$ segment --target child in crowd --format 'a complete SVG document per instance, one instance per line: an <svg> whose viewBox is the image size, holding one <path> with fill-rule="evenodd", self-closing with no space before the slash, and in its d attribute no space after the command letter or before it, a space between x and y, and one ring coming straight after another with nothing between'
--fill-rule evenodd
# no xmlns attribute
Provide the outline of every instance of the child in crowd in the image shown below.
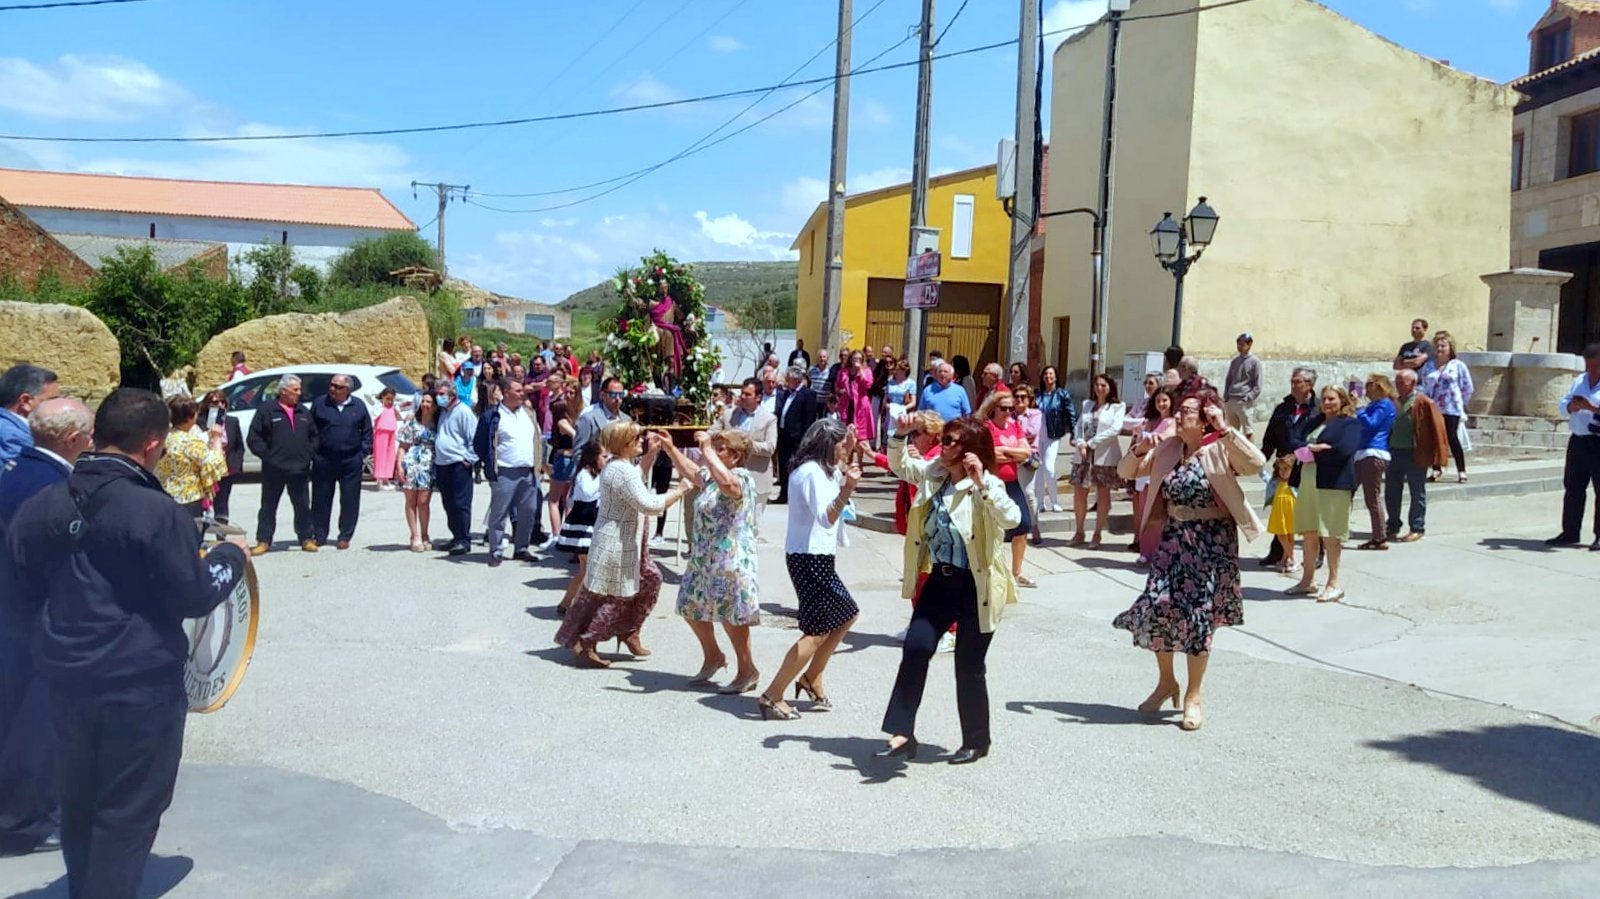
<svg viewBox="0 0 1600 899"><path fill-rule="evenodd" d="M1272 499L1268 524L1268 532L1273 535L1282 548L1282 559L1275 570L1285 574L1294 574L1300 569L1294 560L1295 539L1294 528L1296 492L1289 482L1295 462L1294 457L1279 455L1274 462L1274 478L1275 490Z"/></svg>

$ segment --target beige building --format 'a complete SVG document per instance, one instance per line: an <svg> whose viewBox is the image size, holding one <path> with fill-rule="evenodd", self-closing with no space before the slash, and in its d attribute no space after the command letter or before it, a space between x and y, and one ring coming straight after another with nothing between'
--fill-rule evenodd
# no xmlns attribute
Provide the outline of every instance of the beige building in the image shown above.
<svg viewBox="0 0 1600 899"><path fill-rule="evenodd" d="M1512 205L1511 226L1512 266L1571 272L1575 276L1562 287L1556 347L1537 350L1576 353L1587 344L1600 339L1600 2L1555 0L1530 33L1530 74L1510 84L1524 96L1515 113L1512 142Z"/></svg>
<svg viewBox="0 0 1600 899"><path fill-rule="evenodd" d="M1231 356L1238 332L1253 331L1258 354L1270 359L1387 359L1418 315L1462 336L1463 345L1481 345L1486 330L1488 290L1478 276L1506 266L1513 91L1399 47L1311 0L1264 0L1195 13L1198 0L1136 0L1122 29L1107 331L1109 366L1116 369L1127 352L1165 349L1170 340L1175 279L1153 257L1149 233L1167 210L1181 218L1203 194L1222 217L1214 242L1186 278L1181 343L1197 356ZM1105 21L1066 41L1053 56L1050 209L1095 205L1108 27ZM1047 359L1080 374L1088 366L1091 226L1085 216L1049 218L1041 330Z"/></svg>

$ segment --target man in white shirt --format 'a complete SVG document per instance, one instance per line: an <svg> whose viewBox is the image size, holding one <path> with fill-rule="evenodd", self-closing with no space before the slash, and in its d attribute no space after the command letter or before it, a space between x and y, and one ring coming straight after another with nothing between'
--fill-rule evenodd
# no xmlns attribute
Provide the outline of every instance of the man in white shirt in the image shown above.
<svg viewBox="0 0 1600 899"><path fill-rule="evenodd" d="M1584 348L1585 372L1578 376L1559 406L1562 413L1568 416L1571 433L1566 453L1564 475L1564 494L1561 533L1545 542L1553 546L1575 545L1581 542L1582 522L1588 491L1592 490L1596 495L1594 526L1595 537L1589 548L1593 551L1600 551L1600 417L1595 413L1600 412L1600 341Z"/></svg>
<svg viewBox="0 0 1600 899"><path fill-rule="evenodd" d="M778 376L776 368L770 368L763 371L760 380L760 392L759 408L771 415L776 416L777 412L778 386Z"/></svg>
<svg viewBox="0 0 1600 899"><path fill-rule="evenodd" d="M744 466L754 476L757 496L758 515L763 512L770 498L774 482L773 461L778 439L778 426L776 416L767 410L759 394L756 381L752 378L745 381L735 405L712 427L712 431L735 429L745 431L751 439L751 449Z"/></svg>
<svg viewBox="0 0 1600 899"><path fill-rule="evenodd" d="M498 567L502 561L501 545L507 518L514 511L513 558L532 561L528 548L538 514L540 499L538 471L544 457L544 446L539 424L525 402L525 388L519 381L506 381L501 404L485 414L480 422L475 440L475 449L482 460L491 485L491 501L486 534L489 551L489 567Z"/></svg>

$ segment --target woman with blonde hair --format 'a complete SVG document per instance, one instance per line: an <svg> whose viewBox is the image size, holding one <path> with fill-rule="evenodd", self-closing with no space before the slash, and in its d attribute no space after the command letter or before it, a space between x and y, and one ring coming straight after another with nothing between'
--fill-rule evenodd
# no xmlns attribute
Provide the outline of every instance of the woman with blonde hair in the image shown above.
<svg viewBox="0 0 1600 899"><path fill-rule="evenodd" d="M1006 532L1018 528L1024 512L998 474L992 427L967 419L956 419L943 426L938 457L921 460L907 445L907 434L920 423L909 416L900 419L891 448L891 469L904 482L916 486L918 493L904 546L903 595L917 597L902 649L902 659L881 728L891 737L879 756L914 758L918 750L915 728L930 660L951 625L959 624L954 650L957 703L963 742L949 764L968 764L986 756L990 748L989 706L986 682L986 653L1005 607L1017 599L1003 547Z"/></svg>
<svg viewBox="0 0 1600 899"><path fill-rule="evenodd" d="M1314 418L1305 442L1293 451L1302 464L1300 486L1295 509L1295 528L1303 538L1302 581L1284 592L1288 595L1315 595L1318 602L1338 602L1346 593L1338 584L1342 542L1349 534L1349 520L1355 489L1354 459L1361 446L1362 425L1354 416L1354 402L1342 386L1330 385L1322 388L1320 395L1320 414ZM1326 551L1328 577L1320 592L1314 583L1319 551Z"/></svg>
<svg viewBox="0 0 1600 899"><path fill-rule="evenodd" d="M1462 421L1474 392L1474 386L1469 368L1457 358L1456 344L1449 331L1438 331L1435 336L1435 369L1427 375L1423 387L1426 394L1438 407L1444 419L1449 447L1458 473L1458 482L1464 483L1468 481L1465 465L1465 450L1462 441ZM1442 467L1435 467L1433 474L1435 480L1442 472Z"/></svg>
<svg viewBox="0 0 1600 899"><path fill-rule="evenodd" d="M1391 458L1389 440L1398 412L1393 398L1396 394L1395 387L1386 375L1371 374L1365 384L1364 392L1368 402L1355 415L1361 426L1361 447L1355 455L1355 477L1361 488L1371 523L1370 539L1357 547L1361 550L1388 550L1382 489Z"/></svg>
<svg viewBox="0 0 1600 899"><path fill-rule="evenodd" d="M1013 392L997 390L990 391L980 408L978 418L990 432L996 460L995 472L1002 482L1011 501L1017 505L1021 513L1021 522L1004 535L1011 547L1013 579L1019 587L1035 587L1036 583L1022 573L1022 569L1028 538L1032 528L1033 519L1021 480L1020 469L1033 453L1033 448L1017 415L1018 403Z"/></svg>
<svg viewBox="0 0 1600 899"><path fill-rule="evenodd" d="M721 623L734 649L738 664L732 681L718 692L733 695L756 689L759 678L750 647L750 628L760 622L756 536L760 518L755 476L744 465L753 448L749 433L731 428L709 434L701 430L694 435L701 457L696 462L667 441L663 444L673 463L694 493L691 548L680 585L676 608L700 642L704 662L690 685L709 685L718 670L725 668L728 661L717 645L714 626Z"/></svg>
<svg viewBox="0 0 1600 899"><path fill-rule="evenodd" d="M154 472L166 492L196 519L202 516L218 486L229 472L223 452L223 426L215 423L205 435L196 428L200 407L190 396L176 395L167 400L172 428L165 442L165 453L158 462Z"/></svg>
<svg viewBox="0 0 1600 899"><path fill-rule="evenodd" d="M649 656L640 639L640 628L658 600L662 575L643 545L641 515L661 515L684 495L687 488L682 485L658 496L647 487L640 472L652 466L664 443L658 433L647 434L634 422L617 420L605 425L598 438L610 458L601 474L596 523L592 534L584 585L564 617L555 642L571 647L580 666L609 667L610 662L598 656L597 647L601 641L615 639L636 657Z"/></svg>
<svg viewBox="0 0 1600 899"><path fill-rule="evenodd" d="M1141 713L1156 714L1169 699L1176 708L1182 695L1182 730L1193 731L1202 727L1201 690L1216 630L1243 624L1242 585L1238 566L1239 532L1254 540L1262 527L1237 478L1258 473L1265 463L1260 451L1227 423L1224 404L1214 390L1207 388L1182 397L1177 410L1176 431L1134 462L1123 460L1124 474L1149 476L1151 484L1141 502L1141 514L1164 523L1144 590L1129 609L1116 617L1112 626L1132 632L1134 645L1155 652L1159 681L1150 696L1137 707ZM1186 689L1179 686L1174 667L1176 653L1186 654L1188 680Z"/></svg>

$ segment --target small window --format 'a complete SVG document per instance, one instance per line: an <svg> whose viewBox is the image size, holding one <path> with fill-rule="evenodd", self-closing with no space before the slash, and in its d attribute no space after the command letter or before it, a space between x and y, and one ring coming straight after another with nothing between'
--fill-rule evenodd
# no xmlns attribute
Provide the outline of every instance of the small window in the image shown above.
<svg viewBox="0 0 1600 899"><path fill-rule="evenodd" d="M1522 189L1523 181L1524 135L1516 134L1513 138L1512 146L1511 191L1518 191Z"/></svg>
<svg viewBox="0 0 1600 899"><path fill-rule="evenodd" d="M1573 42L1571 24L1569 19L1538 33L1535 38L1535 53L1534 72L1546 70L1569 60L1572 56Z"/></svg>
<svg viewBox="0 0 1600 899"><path fill-rule="evenodd" d="M1572 117L1570 123L1569 155L1568 162L1568 177L1575 177L1600 170L1600 112L1592 112Z"/></svg>
<svg viewBox="0 0 1600 899"><path fill-rule="evenodd" d="M276 391L276 377L260 377L243 379L223 387L228 399L228 411L237 412L253 410L262 404L265 398L263 389L271 380L274 396Z"/></svg>
<svg viewBox="0 0 1600 899"><path fill-rule="evenodd" d="M952 258L966 259L972 256L974 206L975 197L971 195L955 195L952 219L951 249L950 251Z"/></svg>

